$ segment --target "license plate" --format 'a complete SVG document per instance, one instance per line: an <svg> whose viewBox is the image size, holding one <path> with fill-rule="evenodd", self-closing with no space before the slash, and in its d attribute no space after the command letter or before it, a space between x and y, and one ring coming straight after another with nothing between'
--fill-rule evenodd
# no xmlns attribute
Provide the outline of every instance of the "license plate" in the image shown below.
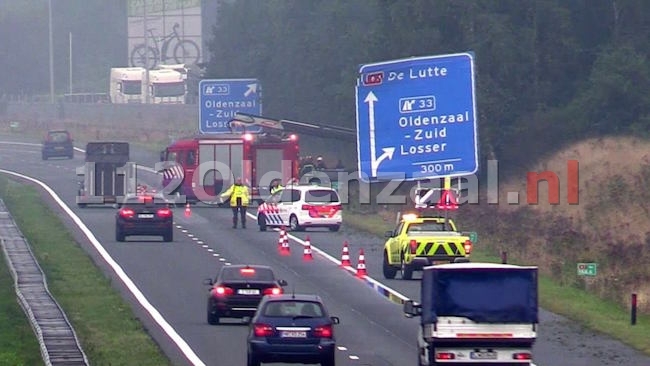
<svg viewBox="0 0 650 366"><path fill-rule="evenodd" d="M138 216L139 218L148 219L152 218L155 216L152 214L139 214Z"/></svg>
<svg viewBox="0 0 650 366"><path fill-rule="evenodd" d="M284 338L306 338L307 336L307 332L303 331L285 331L281 332L281 337Z"/></svg>
<svg viewBox="0 0 650 366"><path fill-rule="evenodd" d="M497 352L471 352L470 354L470 358L472 359L485 360L493 360L497 359Z"/></svg>
<svg viewBox="0 0 650 366"><path fill-rule="evenodd" d="M259 295L260 293L261 292L257 289L240 289L239 291L238 289L238 294L247 295Z"/></svg>

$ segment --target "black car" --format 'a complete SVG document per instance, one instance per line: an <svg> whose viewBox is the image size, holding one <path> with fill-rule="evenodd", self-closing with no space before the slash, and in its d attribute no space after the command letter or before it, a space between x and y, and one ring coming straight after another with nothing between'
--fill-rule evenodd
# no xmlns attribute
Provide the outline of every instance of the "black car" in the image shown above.
<svg viewBox="0 0 650 366"><path fill-rule="evenodd" d="M127 236L137 235L138 236L161 236L165 242L169 242L173 241L173 212L169 203L161 197L146 195L138 195L136 196L129 196L125 198L115 216L116 222L115 233L116 241L123 242Z"/></svg>
<svg viewBox="0 0 650 366"><path fill-rule="evenodd" d="M46 160L52 157L66 157L70 159L74 158L74 151L73 140L71 137L69 132L65 130L50 130L42 143L42 159Z"/></svg>
<svg viewBox="0 0 650 366"><path fill-rule="evenodd" d="M325 366L335 366L336 343L332 326L339 323L339 317L330 317L320 297L313 295L284 294L280 296L266 296L259 305L259 309L251 321L248 343L247 366L258 366L262 363L272 363L276 362L318 364Z"/></svg>
<svg viewBox="0 0 650 366"><path fill-rule="evenodd" d="M265 295L279 295L283 293L283 287L288 284L283 280L277 280L273 271L270 267L258 265L231 265L222 267L215 280L205 279L204 284L211 286L207 303L207 322L212 325L218 324L220 318L239 318L252 317L255 313L260 302Z"/></svg>

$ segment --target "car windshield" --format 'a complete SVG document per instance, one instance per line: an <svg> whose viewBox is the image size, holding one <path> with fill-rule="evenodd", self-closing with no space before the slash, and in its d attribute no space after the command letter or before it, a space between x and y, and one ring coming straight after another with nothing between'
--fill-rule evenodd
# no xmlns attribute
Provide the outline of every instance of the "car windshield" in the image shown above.
<svg viewBox="0 0 650 366"><path fill-rule="evenodd" d="M288 300L284 301L272 301L267 303L263 311L264 316L273 317L298 317L302 316L307 317L324 317L324 309L320 303L308 301Z"/></svg>
<svg viewBox="0 0 650 366"><path fill-rule="evenodd" d="M305 192L305 202L310 203L335 203L339 202L339 197L336 191L328 189L318 189L314 190L309 190Z"/></svg>
<svg viewBox="0 0 650 366"><path fill-rule="evenodd" d="M49 140L55 142L64 142L68 141L69 135L67 132L62 131L59 131L55 132L50 132L49 135Z"/></svg>
<svg viewBox="0 0 650 366"><path fill-rule="evenodd" d="M407 233L430 232L434 232L453 231L450 225L445 228L445 224L442 222L425 222L421 223L410 223L407 229Z"/></svg>
<svg viewBox="0 0 650 366"><path fill-rule="evenodd" d="M224 282L235 281L274 281L275 277L272 270L268 268L252 267L224 267L221 273L220 281Z"/></svg>

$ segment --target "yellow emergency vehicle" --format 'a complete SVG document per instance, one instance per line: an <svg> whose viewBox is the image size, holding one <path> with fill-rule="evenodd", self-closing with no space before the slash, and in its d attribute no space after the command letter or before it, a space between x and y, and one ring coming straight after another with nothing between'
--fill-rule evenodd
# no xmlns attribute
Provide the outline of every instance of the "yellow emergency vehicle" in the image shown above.
<svg viewBox="0 0 650 366"><path fill-rule="evenodd" d="M401 217L395 229L386 233L387 240L384 247L383 264L383 274L386 279L393 279L399 270L402 279L408 280L412 278L413 272L421 270L426 266L441 263L465 262L469 260L473 244L470 237L458 232L455 222L448 218L436 216L429 216L425 213L418 214L406 214Z"/></svg>

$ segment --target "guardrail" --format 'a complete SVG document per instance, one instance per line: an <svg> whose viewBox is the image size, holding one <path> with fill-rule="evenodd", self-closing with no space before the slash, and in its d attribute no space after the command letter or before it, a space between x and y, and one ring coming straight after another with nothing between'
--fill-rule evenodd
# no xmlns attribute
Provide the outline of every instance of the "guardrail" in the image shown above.
<svg viewBox="0 0 650 366"><path fill-rule="evenodd" d="M28 244L3 203L0 199L0 243L15 284L15 289L19 303L25 312L37 337L45 365L50 366L64 365L69 366L81 365L85 366L89 365L87 358L81 347L75 332L64 312L49 291L44 273L38 264Z"/></svg>

